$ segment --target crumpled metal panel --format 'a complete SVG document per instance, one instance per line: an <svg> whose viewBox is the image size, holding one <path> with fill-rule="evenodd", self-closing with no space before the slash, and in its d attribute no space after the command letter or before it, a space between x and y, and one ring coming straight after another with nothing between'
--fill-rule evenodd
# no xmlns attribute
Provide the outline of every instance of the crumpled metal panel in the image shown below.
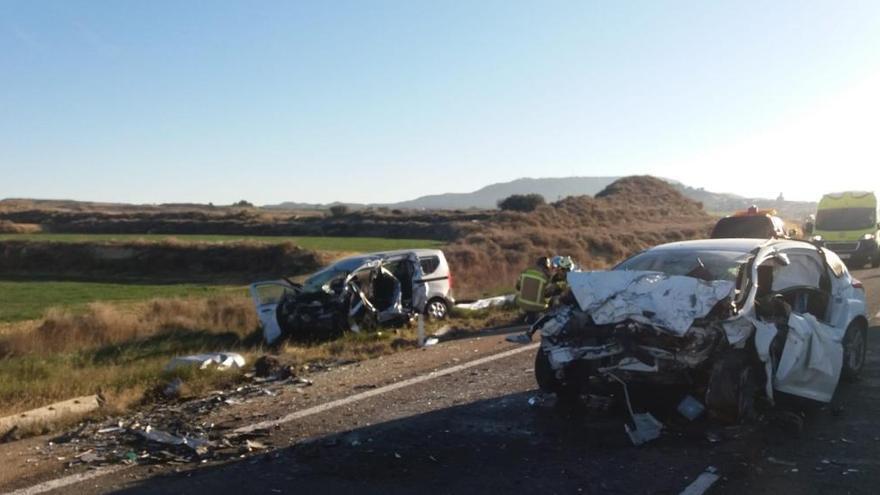
<svg viewBox="0 0 880 495"><path fill-rule="evenodd" d="M686 276L671 276L659 272L637 271L602 271L596 272L572 272L568 274L568 283L581 309L589 313L598 325L622 322L628 319L660 328L680 336L685 334L693 324L694 319L706 316L718 302L732 293L735 283L728 281L713 281L709 282Z"/></svg>
<svg viewBox="0 0 880 495"><path fill-rule="evenodd" d="M776 390L823 402L830 402L840 377L843 360L842 331L823 323L810 314L800 314L791 313L788 324L789 328L785 345L774 378L774 386Z"/></svg>

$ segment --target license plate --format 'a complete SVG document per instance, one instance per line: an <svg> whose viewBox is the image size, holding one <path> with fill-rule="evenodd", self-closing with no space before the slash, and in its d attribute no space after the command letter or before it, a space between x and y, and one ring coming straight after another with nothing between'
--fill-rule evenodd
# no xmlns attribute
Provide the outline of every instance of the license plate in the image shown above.
<svg viewBox="0 0 880 495"><path fill-rule="evenodd" d="M846 260L844 259L848 259L852 256L850 254L842 253L838 253L838 257L841 259Z"/></svg>

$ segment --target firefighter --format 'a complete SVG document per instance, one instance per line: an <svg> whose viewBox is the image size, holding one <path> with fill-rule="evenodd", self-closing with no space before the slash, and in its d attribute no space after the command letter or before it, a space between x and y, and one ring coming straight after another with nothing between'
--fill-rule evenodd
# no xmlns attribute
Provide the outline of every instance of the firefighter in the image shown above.
<svg viewBox="0 0 880 495"><path fill-rule="evenodd" d="M554 276L549 257L539 257L535 266L522 272L516 284L516 303L525 313L527 322L533 321L536 316L548 308L548 300L551 290L551 280Z"/></svg>
<svg viewBox="0 0 880 495"><path fill-rule="evenodd" d="M530 324L534 323L540 314L548 309L551 298L557 299L567 288L564 271L574 268L570 258L555 256L552 260L546 257L542 257L537 260L536 268L530 268L522 273L517 283L517 294L516 301L519 307L525 311L525 321ZM516 343L527 343L531 341L534 332L531 327L521 334L508 336L506 340Z"/></svg>

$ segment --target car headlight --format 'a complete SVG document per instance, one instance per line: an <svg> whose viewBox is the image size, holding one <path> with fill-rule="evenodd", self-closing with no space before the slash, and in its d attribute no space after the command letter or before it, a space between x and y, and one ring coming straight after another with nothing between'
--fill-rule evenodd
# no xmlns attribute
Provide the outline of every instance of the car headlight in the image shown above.
<svg viewBox="0 0 880 495"><path fill-rule="evenodd" d="M816 236L812 236L810 240L813 242L821 242L823 239L824 238L820 235L814 235Z"/></svg>
<svg viewBox="0 0 880 495"><path fill-rule="evenodd" d="M867 233L863 235L861 239L864 240L874 240L875 236L876 235L869 233Z"/></svg>

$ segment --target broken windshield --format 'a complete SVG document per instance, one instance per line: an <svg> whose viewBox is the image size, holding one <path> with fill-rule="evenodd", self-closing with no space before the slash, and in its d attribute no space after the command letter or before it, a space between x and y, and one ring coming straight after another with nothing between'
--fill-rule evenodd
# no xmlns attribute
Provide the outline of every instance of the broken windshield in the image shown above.
<svg viewBox="0 0 880 495"><path fill-rule="evenodd" d="M816 215L816 222L815 226L816 230L835 231L861 230L875 227L876 215L875 208L868 208L843 208L819 210Z"/></svg>
<svg viewBox="0 0 880 495"><path fill-rule="evenodd" d="M676 250L667 250L662 249L645 251L619 264L614 270L645 271L661 272L669 275L692 276L706 280L720 280L735 281L740 267L748 260L750 253L745 253L734 251Z"/></svg>

